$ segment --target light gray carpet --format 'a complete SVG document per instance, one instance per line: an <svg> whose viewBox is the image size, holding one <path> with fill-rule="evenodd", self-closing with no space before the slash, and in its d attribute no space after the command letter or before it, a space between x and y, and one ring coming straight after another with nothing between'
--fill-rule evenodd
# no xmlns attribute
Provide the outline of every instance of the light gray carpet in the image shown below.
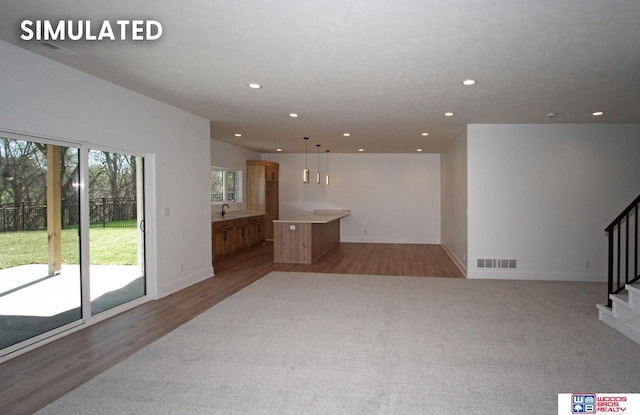
<svg viewBox="0 0 640 415"><path fill-rule="evenodd" d="M604 283L536 282L296 273L273 272L43 409L40 414L473 414L557 414L557 394L575 392L640 392L640 346L598 321L595 304L607 296Z"/></svg>

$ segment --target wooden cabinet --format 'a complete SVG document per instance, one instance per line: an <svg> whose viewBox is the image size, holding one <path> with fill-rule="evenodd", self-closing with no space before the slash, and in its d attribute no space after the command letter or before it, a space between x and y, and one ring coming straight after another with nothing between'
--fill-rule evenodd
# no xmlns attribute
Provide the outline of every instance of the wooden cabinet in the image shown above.
<svg viewBox="0 0 640 415"><path fill-rule="evenodd" d="M215 259L265 242L265 215L257 215L248 217L224 220L212 222L212 258Z"/></svg>
<svg viewBox="0 0 640 415"><path fill-rule="evenodd" d="M249 218L234 219L234 238L235 246L236 250L244 249L250 246L249 239Z"/></svg>
<svg viewBox="0 0 640 415"><path fill-rule="evenodd" d="M249 243L251 246L263 243L266 239L265 234L265 230L266 216L258 216L250 218L249 223Z"/></svg>
<svg viewBox="0 0 640 415"><path fill-rule="evenodd" d="M229 220L212 223L213 247L213 258L229 254L235 252L234 231L233 221Z"/></svg>
<svg viewBox="0 0 640 415"><path fill-rule="evenodd" d="M274 166L270 164L269 165L265 165L265 180L268 182L278 182L279 180L278 181L279 168L277 164Z"/></svg>
<svg viewBox="0 0 640 415"><path fill-rule="evenodd" d="M251 211L265 212L266 220L262 230L266 240L273 240L273 220L279 220L279 165L273 162L261 160L247 160L247 209Z"/></svg>

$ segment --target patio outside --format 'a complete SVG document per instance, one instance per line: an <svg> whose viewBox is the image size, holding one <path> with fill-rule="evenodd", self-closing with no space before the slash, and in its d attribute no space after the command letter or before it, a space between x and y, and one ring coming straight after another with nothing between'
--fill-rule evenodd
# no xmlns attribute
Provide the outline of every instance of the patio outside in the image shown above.
<svg viewBox="0 0 640 415"><path fill-rule="evenodd" d="M146 287L144 272L144 157L86 148L64 146L16 137L0 137L0 351L10 346L21 347L26 339L40 340L42 334L58 328L65 329L70 323L91 321L92 316L145 295ZM88 259L88 269L81 270L81 258ZM90 301L90 306L83 315L82 301ZM88 167L82 175L80 167L83 163Z"/></svg>

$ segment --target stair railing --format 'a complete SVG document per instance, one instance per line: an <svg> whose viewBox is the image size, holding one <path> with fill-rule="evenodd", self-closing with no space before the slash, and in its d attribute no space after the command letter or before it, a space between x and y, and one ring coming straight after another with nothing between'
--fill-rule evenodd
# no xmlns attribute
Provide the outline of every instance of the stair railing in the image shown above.
<svg viewBox="0 0 640 415"><path fill-rule="evenodd" d="M612 223L605 229L608 234L608 307L612 306L611 294L616 294L624 290L626 284L631 284L640 280L640 275L638 271L638 259L640 248L638 245L638 223L640 198L640 194L628 207L624 209Z"/></svg>

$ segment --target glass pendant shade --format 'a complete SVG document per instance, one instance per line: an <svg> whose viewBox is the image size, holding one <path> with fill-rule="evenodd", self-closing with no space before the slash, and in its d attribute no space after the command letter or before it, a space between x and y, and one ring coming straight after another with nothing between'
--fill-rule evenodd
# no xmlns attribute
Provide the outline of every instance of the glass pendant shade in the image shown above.
<svg viewBox="0 0 640 415"><path fill-rule="evenodd" d="M327 164L326 184L326 185L330 185L329 165L329 154L330 150L326 150L327 156L326 162Z"/></svg>
<svg viewBox="0 0 640 415"><path fill-rule="evenodd" d="M307 143L309 139L308 137L304 137L305 143L305 168L303 171L303 183L305 183L305 184L309 183L309 177L308 160Z"/></svg>
<svg viewBox="0 0 640 415"><path fill-rule="evenodd" d="M321 178L320 171L320 167L319 150L321 145L320 144L316 144L317 149L318 163L318 172L317 170L316 180L317 184L320 184Z"/></svg>

